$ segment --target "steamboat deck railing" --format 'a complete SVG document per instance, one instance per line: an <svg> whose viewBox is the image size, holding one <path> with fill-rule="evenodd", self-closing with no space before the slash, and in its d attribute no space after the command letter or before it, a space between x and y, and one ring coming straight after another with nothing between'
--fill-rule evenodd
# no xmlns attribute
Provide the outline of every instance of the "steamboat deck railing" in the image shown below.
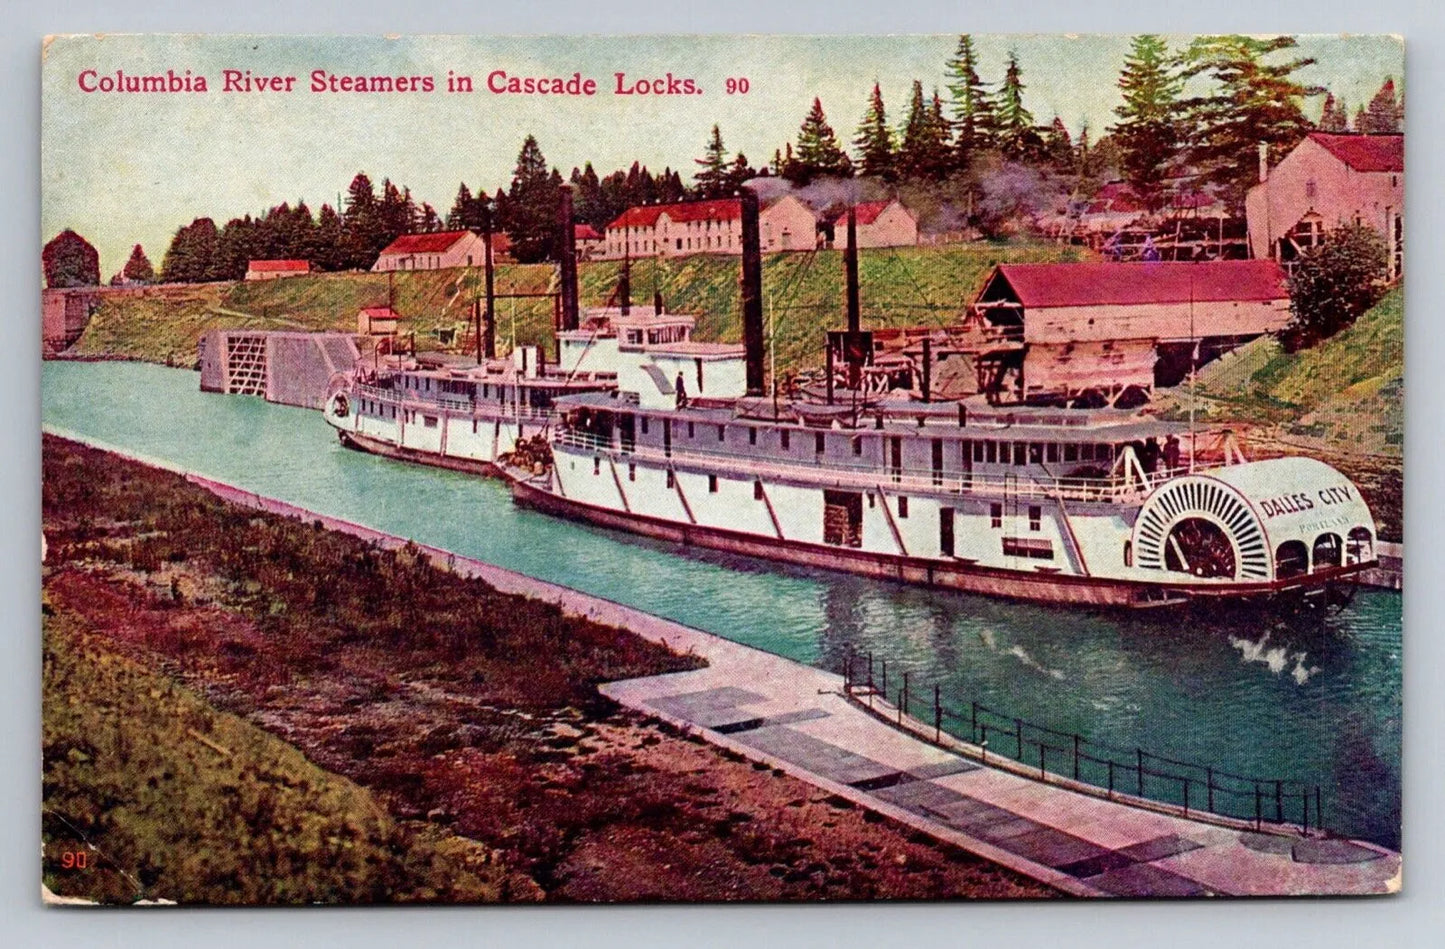
<svg viewBox="0 0 1445 949"><path fill-rule="evenodd" d="M876 665L873 654L848 650L844 663L845 694L872 708L877 698L885 707L873 709L919 736L983 762L1007 760L1041 781L1062 780L1094 789L1108 799L1135 799L1174 807L1185 816L1211 816L1259 830L1270 824L1304 833L1324 833L1321 787L1290 779L1252 777L1156 754L1139 747L1126 748L1034 723L974 701L945 700L940 684L920 689L910 683L910 674L894 675L895 691L890 693L886 659ZM944 736L965 742L963 749Z"/></svg>
<svg viewBox="0 0 1445 949"><path fill-rule="evenodd" d="M486 399L474 399L442 393L426 394L409 390L380 387L362 383L355 385L355 395L419 410L438 409L504 420L549 421L556 414L550 409Z"/></svg>
<svg viewBox="0 0 1445 949"><path fill-rule="evenodd" d="M1187 469L1158 469L1143 482L1139 477L1079 478L939 472L928 469L857 464L817 456L812 462L739 455L733 452L691 448L625 447L606 437L573 429L555 432L553 444L669 466L687 463L736 474L775 477L836 486L849 486L869 490L885 487L921 494L978 494L1005 499L1044 499L1121 504L1141 502L1153 486Z"/></svg>

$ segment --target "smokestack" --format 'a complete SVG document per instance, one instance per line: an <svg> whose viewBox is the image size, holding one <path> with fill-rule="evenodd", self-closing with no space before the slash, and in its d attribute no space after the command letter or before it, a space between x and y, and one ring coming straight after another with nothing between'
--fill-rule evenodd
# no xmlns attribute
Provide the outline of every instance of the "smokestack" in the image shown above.
<svg viewBox="0 0 1445 949"><path fill-rule="evenodd" d="M494 267L492 237L492 218L489 208L485 213L483 234L484 246L484 266L485 310L481 317L479 328L479 363L482 357L489 359L496 358L495 333L495 312Z"/></svg>
<svg viewBox="0 0 1445 949"><path fill-rule="evenodd" d="M630 256L625 256L622 268L620 272L617 292L619 303L620 314L625 316L630 314L631 301L630 290Z"/></svg>
<svg viewBox="0 0 1445 949"><path fill-rule="evenodd" d="M924 337L922 341L922 364L921 401L928 404L931 400L932 343L930 337Z"/></svg>
<svg viewBox="0 0 1445 949"><path fill-rule="evenodd" d="M761 396L765 394L764 379L764 364L765 352L762 301L762 279L758 195L747 187L741 189L741 229L742 253L741 295L743 334L746 357L746 391L749 396Z"/></svg>
<svg viewBox="0 0 1445 949"><path fill-rule="evenodd" d="M572 192L569 185L564 184L560 188L558 223L561 230L559 251L561 294L560 329L565 331L576 330L579 324L577 270Z"/></svg>
<svg viewBox="0 0 1445 949"><path fill-rule="evenodd" d="M847 328L850 333L860 332L860 315L858 265L856 234L856 209L850 206L847 216L846 230L847 240L845 251L846 298L847 314Z"/></svg>
<svg viewBox="0 0 1445 949"><path fill-rule="evenodd" d="M1261 141L1258 145L1258 179L1260 183L1265 183L1268 179L1269 171L1268 160L1269 146L1268 142Z"/></svg>

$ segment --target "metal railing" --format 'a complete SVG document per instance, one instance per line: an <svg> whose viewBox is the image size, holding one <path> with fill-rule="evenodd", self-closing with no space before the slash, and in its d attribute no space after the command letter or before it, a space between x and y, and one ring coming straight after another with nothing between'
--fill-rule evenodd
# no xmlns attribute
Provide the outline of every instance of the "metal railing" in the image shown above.
<svg viewBox="0 0 1445 949"><path fill-rule="evenodd" d="M358 397L371 398L391 404L422 410L434 407L492 419L534 421L549 421L555 417L554 410L487 399L473 399L445 393L424 393L408 389L385 388L359 383L355 387L355 393Z"/></svg>
<svg viewBox="0 0 1445 949"><path fill-rule="evenodd" d="M1116 503L1140 502L1152 486L1184 470L1158 469L1148 484L1119 477L1106 479L1056 478L1041 479L1034 476L940 473L927 469L856 464L819 456L810 463L798 460L783 461L714 450L672 447L670 451L636 444L627 449L605 437L573 429L558 429L553 436L554 446L579 448L588 451L614 453L636 459L671 464L690 461L703 466L732 470L747 475L765 475L873 489L882 484L919 493L979 493L996 496Z"/></svg>
<svg viewBox="0 0 1445 949"><path fill-rule="evenodd" d="M1109 799L1136 798L1179 807L1184 816L1213 815L1262 829L1265 825L1292 826L1304 834L1324 832L1321 787L1291 780L1252 777L1160 755L1138 748L1125 748L1034 723L973 701L956 705L964 712L945 706L941 685L925 688L921 710L930 719L914 719L912 709L921 697L914 691L908 671L895 678L896 692L890 694L886 659L876 665L872 653L858 654L850 650L844 661L845 693L871 704L875 696L892 705L899 725L915 722L914 732L927 739L930 724L933 743L945 745L944 734L973 745L976 760L1006 759L1037 772L1038 780L1047 781L1052 776L1095 788Z"/></svg>

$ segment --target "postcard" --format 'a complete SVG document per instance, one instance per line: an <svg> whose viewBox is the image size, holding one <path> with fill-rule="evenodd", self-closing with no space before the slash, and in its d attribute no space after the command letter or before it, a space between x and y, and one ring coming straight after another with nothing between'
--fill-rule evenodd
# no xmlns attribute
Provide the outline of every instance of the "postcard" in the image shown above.
<svg viewBox="0 0 1445 949"><path fill-rule="evenodd" d="M1401 889L1404 48L1392 35L956 35L912 36L50 36L42 47L43 897L49 904L218 905L1158 898L1391 894Z"/></svg>

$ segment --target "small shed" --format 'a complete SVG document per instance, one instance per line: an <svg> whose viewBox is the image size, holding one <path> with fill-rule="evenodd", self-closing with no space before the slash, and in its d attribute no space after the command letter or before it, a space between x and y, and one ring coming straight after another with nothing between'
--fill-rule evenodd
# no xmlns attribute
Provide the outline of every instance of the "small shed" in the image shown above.
<svg viewBox="0 0 1445 949"><path fill-rule="evenodd" d="M258 259L249 261L245 279L249 281L274 279L291 276L306 275L312 271L309 261L293 259Z"/></svg>
<svg viewBox="0 0 1445 949"><path fill-rule="evenodd" d="M396 337L401 316L388 306L363 307L358 313L357 326L357 335L377 337Z"/></svg>

